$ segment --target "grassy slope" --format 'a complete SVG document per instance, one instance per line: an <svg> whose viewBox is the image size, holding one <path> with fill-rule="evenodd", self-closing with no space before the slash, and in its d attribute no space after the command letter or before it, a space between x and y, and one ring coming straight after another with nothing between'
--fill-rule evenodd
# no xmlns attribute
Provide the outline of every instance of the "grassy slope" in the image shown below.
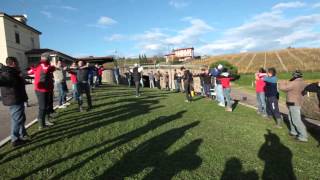
<svg viewBox="0 0 320 180"><path fill-rule="evenodd" d="M133 179L167 179L173 177L177 179L219 179L222 175L226 178L242 177L248 179L258 176L262 177L264 171L269 175L283 179L288 174L294 174L301 179L315 179L319 177L320 159L318 144L315 139L310 138L310 142L303 144L298 143L288 136L286 129L279 130L273 128L274 123L265 120L256 115L254 110L240 106L232 113L227 113L210 100L198 99L190 104L184 103L184 94L172 94L155 90L146 90L141 98L132 97L133 89L128 90L124 87L106 87L94 93L94 111L87 113L77 113L75 104L60 112L56 121L56 125L47 131L37 132L34 127L29 130L33 136L33 140L30 144L15 150L8 146L0 149L0 179L6 179L16 177L32 179L48 179L52 178L77 179L102 179L129 176ZM271 133L265 137L267 129L271 129ZM290 173L292 165L294 173Z"/></svg>

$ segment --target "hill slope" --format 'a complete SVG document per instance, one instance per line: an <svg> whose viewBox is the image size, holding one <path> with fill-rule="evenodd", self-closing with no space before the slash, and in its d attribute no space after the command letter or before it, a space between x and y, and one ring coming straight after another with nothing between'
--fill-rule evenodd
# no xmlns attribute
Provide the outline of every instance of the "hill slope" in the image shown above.
<svg viewBox="0 0 320 180"><path fill-rule="evenodd" d="M251 73L256 72L259 67L263 67L266 68L270 67L274 67L280 72L285 72L292 71L298 69L305 71L320 71L320 48L293 48L289 49L285 49L273 51L259 52L250 52L238 54L234 54L215 56L202 60L195 60L190 63L195 64L209 65L214 62L221 60L225 60L237 66L240 73Z"/></svg>

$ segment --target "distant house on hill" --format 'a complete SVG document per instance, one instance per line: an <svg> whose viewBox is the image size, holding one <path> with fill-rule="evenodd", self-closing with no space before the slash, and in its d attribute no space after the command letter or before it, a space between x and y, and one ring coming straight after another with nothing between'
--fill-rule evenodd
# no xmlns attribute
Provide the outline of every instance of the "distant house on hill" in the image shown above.
<svg viewBox="0 0 320 180"><path fill-rule="evenodd" d="M194 58L194 48L192 47L190 48L185 48L177 49L173 49L171 53L165 55L166 60L167 64L168 62L177 60L180 61L186 61Z"/></svg>

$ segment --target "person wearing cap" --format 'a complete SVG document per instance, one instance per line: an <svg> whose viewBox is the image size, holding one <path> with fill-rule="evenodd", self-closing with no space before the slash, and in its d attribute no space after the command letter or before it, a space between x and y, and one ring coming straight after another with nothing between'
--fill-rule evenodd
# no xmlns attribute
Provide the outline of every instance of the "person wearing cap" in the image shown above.
<svg viewBox="0 0 320 180"><path fill-rule="evenodd" d="M11 119L11 138L12 146L16 146L24 144L29 138L25 126L26 119L24 102L27 101L28 98L25 87L25 81L20 70L18 60L14 57L6 57L6 67L0 63L0 83L2 99L3 106L9 106L9 110Z"/></svg>
<svg viewBox="0 0 320 180"><path fill-rule="evenodd" d="M308 137L305 125L302 121L301 116L301 106L303 101L303 97L302 93L305 89L306 85L303 79L303 74L298 70L296 70L296 71L292 73L292 78L288 81L281 81L279 84L279 89L284 92L286 93L286 103L289 110L290 135L298 137L297 138L297 140L304 142L308 141Z"/></svg>
<svg viewBox="0 0 320 180"><path fill-rule="evenodd" d="M263 79L263 78L267 76L266 72L264 68L260 68L258 72L255 75L255 79L256 97L257 101L258 109L257 113L263 116L263 117L267 117L266 108L265 92L265 88L266 84Z"/></svg>
<svg viewBox="0 0 320 180"><path fill-rule="evenodd" d="M39 130L41 130L46 127L54 124L49 121L50 110L51 111L52 111L50 107L51 107L51 98L50 96L53 90L54 86L53 79L53 75L52 75L55 69L53 66L50 66L50 60L49 53L43 53L40 58L40 62L38 66L35 68L34 75L34 88L38 101L39 110L38 111L38 116Z"/></svg>
<svg viewBox="0 0 320 180"><path fill-rule="evenodd" d="M219 64L216 68L212 69L210 73L214 78L215 76L215 81L216 85L215 83L216 98L219 103L218 105L222 107L225 107L225 101L224 97L225 99L223 92L223 88L221 82L218 78L221 74L223 69L223 65Z"/></svg>
<svg viewBox="0 0 320 180"><path fill-rule="evenodd" d="M233 110L232 108L231 93L231 85L230 81L233 80L233 79L228 71L229 70L225 68L221 74L217 78L221 83L223 90L223 95L226 99L227 106L225 107L225 111L230 112L234 111Z"/></svg>

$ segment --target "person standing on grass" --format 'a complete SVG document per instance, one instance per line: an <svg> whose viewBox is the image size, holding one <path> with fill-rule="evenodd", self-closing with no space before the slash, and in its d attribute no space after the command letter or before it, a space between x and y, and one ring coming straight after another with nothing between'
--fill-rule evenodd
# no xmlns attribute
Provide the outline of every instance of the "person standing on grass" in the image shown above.
<svg viewBox="0 0 320 180"><path fill-rule="evenodd" d="M87 101L88 107L87 106L87 111L90 111L92 108L92 101L90 91L90 86L88 81L89 77L89 73L90 69L89 68L89 63L85 64L84 61L78 61L78 67L76 68L70 68L70 72L73 73L75 73L77 75L78 85L78 91L79 95L78 99L79 111L82 112L83 112L83 98L82 94L86 94Z"/></svg>
<svg viewBox="0 0 320 180"><path fill-rule="evenodd" d="M174 69L174 73L173 77L174 79L175 91L178 92L178 82L177 81L178 77L178 73L177 73L176 69Z"/></svg>
<svg viewBox="0 0 320 180"><path fill-rule="evenodd" d="M182 77L184 84L184 88L186 96L186 98L185 102L191 102L192 100L191 90L191 86L192 80L193 80L192 75L190 71L185 69L185 67L181 67L181 71L183 72L183 76Z"/></svg>
<svg viewBox="0 0 320 180"><path fill-rule="evenodd" d="M228 72L229 71L225 68L223 73L221 73L221 74L218 78L219 82L220 81L223 88L223 94L226 99L227 105L225 110L228 112L232 112L232 108L231 95L230 97L231 92L231 88L230 81L233 79Z"/></svg>
<svg viewBox="0 0 320 180"><path fill-rule="evenodd" d="M34 79L34 87L38 101L39 110L38 115L39 130L41 130L46 127L54 124L49 121L49 118L50 114L53 110L53 91L54 87L53 76L53 72L55 71L55 67L50 65L50 60L49 53L43 53L40 58L40 62L38 66L36 68L34 74L35 78Z"/></svg>
<svg viewBox="0 0 320 180"><path fill-rule="evenodd" d="M266 109L268 118L273 119L271 118L275 118L276 122L276 128L282 128L281 123L282 125L282 120L280 112L278 103L279 95L277 87L277 83L278 79L276 76L276 69L274 68L269 68L267 72L267 76L263 78L266 84L265 88L266 104Z"/></svg>
<svg viewBox="0 0 320 180"><path fill-rule="evenodd" d="M25 81L20 70L18 60L14 57L6 57L6 66L0 63L0 84L1 88L2 102L4 106L9 106L9 110L11 119L11 142L13 147L24 144L29 138L27 132L25 128L25 123L26 119L24 102L28 101L28 98L25 87Z"/></svg>
<svg viewBox="0 0 320 180"><path fill-rule="evenodd" d="M141 74L140 75L138 64L136 64L138 63L134 64L134 68L132 70L132 74L133 80L135 84L136 93L136 97L139 97L140 95L140 90L139 92L140 88L139 90L140 86L139 88L140 84Z"/></svg>
<svg viewBox="0 0 320 180"><path fill-rule="evenodd" d="M260 68L258 72L255 75L256 95L258 107L258 114L260 114L264 117L267 117L266 107L265 92L265 88L266 84L263 79L267 76L266 71L262 68Z"/></svg>
<svg viewBox="0 0 320 180"><path fill-rule="evenodd" d="M225 107L225 98L223 94L223 88L221 82L218 78L221 74L223 69L223 65L219 64L217 67L212 70L210 74L214 77L215 77L215 86L216 98L219 103L218 105L222 107Z"/></svg>
<svg viewBox="0 0 320 180"><path fill-rule="evenodd" d="M156 86L159 88L157 89L161 89L161 79L162 75L159 70L158 70L156 74L155 73L155 78Z"/></svg>
<svg viewBox="0 0 320 180"><path fill-rule="evenodd" d="M144 88L144 84L143 71L143 67L139 67L138 70L140 74L140 80L141 88L143 89Z"/></svg>
<svg viewBox="0 0 320 180"><path fill-rule="evenodd" d="M203 78L203 83L204 95L208 98L210 97L210 93L211 81L211 77L209 73L209 70L204 70L204 71L201 75Z"/></svg>
<svg viewBox="0 0 320 180"><path fill-rule="evenodd" d="M167 71L164 76L165 88L165 90L170 91L169 82L169 75Z"/></svg>
<svg viewBox="0 0 320 180"><path fill-rule="evenodd" d="M177 74L176 84L177 82L176 88L177 86L176 92L181 92L182 90L182 83L181 85L182 81L182 76L180 72Z"/></svg>
<svg viewBox="0 0 320 180"><path fill-rule="evenodd" d="M132 77L132 73L128 70L125 74L126 78L128 82L128 86L130 89L131 85Z"/></svg>
<svg viewBox="0 0 320 180"><path fill-rule="evenodd" d="M152 70L149 74L149 82L150 88L153 88L151 89L155 88L154 81L154 75Z"/></svg>
<svg viewBox="0 0 320 180"><path fill-rule="evenodd" d="M66 108L68 104L67 105L66 98L67 92L66 75L66 67L64 67L62 62L61 60L57 60L57 61L55 64L55 70L53 74L54 76L54 81L56 86L58 90L58 96L59 108Z"/></svg>
<svg viewBox="0 0 320 180"><path fill-rule="evenodd" d="M292 74L292 78L288 81L281 81L279 84L279 89L287 94L286 99L286 103L289 110L290 135L298 137L296 139L303 142L307 142L308 140L306 128L301 118L301 106L303 101L303 97L302 93L304 90L306 86L303 79L303 74L298 70L297 70Z"/></svg>
<svg viewBox="0 0 320 180"><path fill-rule="evenodd" d="M115 66L113 71L116 82L117 85L119 85L119 78L120 72L118 66L117 65Z"/></svg>
<svg viewBox="0 0 320 180"><path fill-rule="evenodd" d="M77 75L75 72L71 71L69 71L70 77L72 84L72 89L74 101L78 102L79 100L78 82ZM77 63L75 62L74 61L70 67L70 69L78 69Z"/></svg>
<svg viewBox="0 0 320 180"><path fill-rule="evenodd" d="M104 69L102 65L101 64L98 68L98 85L101 86L102 84L102 78Z"/></svg>

